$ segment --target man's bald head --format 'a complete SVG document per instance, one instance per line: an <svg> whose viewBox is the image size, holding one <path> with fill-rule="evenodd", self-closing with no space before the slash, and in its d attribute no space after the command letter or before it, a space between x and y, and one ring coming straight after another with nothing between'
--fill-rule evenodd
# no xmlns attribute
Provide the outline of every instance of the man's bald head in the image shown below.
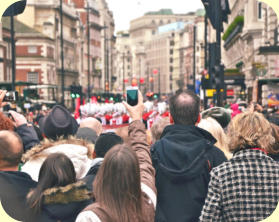
<svg viewBox="0 0 279 222"><path fill-rule="evenodd" d="M170 108L170 112L175 124L188 125L194 125L198 120L200 109L200 98L193 92L189 90L185 90L187 91L180 91L170 98L169 104Z"/></svg>
<svg viewBox="0 0 279 222"><path fill-rule="evenodd" d="M86 127L91 129L95 131L98 136L102 133L102 125L99 120L96 120L98 119L91 117L89 117L81 121L80 126L80 128L82 128Z"/></svg>
<svg viewBox="0 0 279 222"><path fill-rule="evenodd" d="M21 139L18 134L12 131L8 131L4 130L0 132L0 170L2 170L5 168L17 167L20 162L23 152L23 144Z"/></svg>

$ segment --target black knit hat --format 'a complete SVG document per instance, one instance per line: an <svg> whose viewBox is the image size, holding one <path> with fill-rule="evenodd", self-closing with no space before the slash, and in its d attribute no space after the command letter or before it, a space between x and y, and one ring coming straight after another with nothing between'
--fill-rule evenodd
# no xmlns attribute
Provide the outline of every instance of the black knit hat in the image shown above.
<svg viewBox="0 0 279 222"><path fill-rule="evenodd" d="M82 139L86 140L92 143L93 144L95 144L98 137L95 131L94 130L87 127L81 127L83 128L79 128L76 134L76 137Z"/></svg>
<svg viewBox="0 0 279 222"><path fill-rule="evenodd" d="M213 107L211 108L206 110L201 113L202 117L202 118L206 119L204 118L210 117L216 120L222 127L223 128L227 127L231 119L231 115L230 111L222 107Z"/></svg>
<svg viewBox="0 0 279 222"><path fill-rule="evenodd" d="M78 124L67 109L60 105L55 105L49 114L39 120L39 125L41 130L45 135L47 138L55 140L56 139L61 136L66 137L70 135L74 135L76 132L78 128Z"/></svg>
<svg viewBox="0 0 279 222"><path fill-rule="evenodd" d="M104 157L107 152L114 146L118 144L122 144L123 142L122 138L113 132L107 132L109 133L104 133L99 136L97 140L95 145L95 149L96 157Z"/></svg>

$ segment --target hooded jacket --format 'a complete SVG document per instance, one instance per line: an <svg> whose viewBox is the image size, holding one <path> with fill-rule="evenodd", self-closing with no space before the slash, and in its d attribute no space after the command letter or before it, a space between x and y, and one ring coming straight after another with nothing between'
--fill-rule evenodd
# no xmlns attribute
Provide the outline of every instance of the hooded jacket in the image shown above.
<svg viewBox="0 0 279 222"><path fill-rule="evenodd" d="M90 192L86 188L86 184L82 181L77 182L63 187L56 187L45 190L44 193L42 208L39 214L35 215L27 204L26 202L26 198L30 190L36 187L37 183L27 174L22 172L0 172L0 196L2 205L7 214L8 214L13 218L20 221L35 222L35 221L46 222L53 222L57 221L64 222L74 222L79 212L92 202L92 198Z"/></svg>
<svg viewBox="0 0 279 222"><path fill-rule="evenodd" d="M165 128L163 132L160 140L155 143L151 150L153 165L156 171L156 185L158 194L157 199L157 205L155 221L162 222L166 221L179 222L191 222L198 221L207 193L208 185L210 178L210 170L226 160L224 153L213 145L216 141L214 137L208 132L195 126L175 125L170 125Z"/></svg>
<svg viewBox="0 0 279 222"><path fill-rule="evenodd" d="M91 158L94 146L93 144L90 144L85 141L78 139L72 137L68 139L55 141L47 140L44 141L40 144L34 147L22 156L22 160L24 164L21 169L23 173L24 172L30 175L34 181L38 181L39 170L40 170L42 164L47 157L49 155L53 153L62 153L68 156L72 161L76 171L77 179L83 178L87 173L91 167L92 163L92 159Z"/></svg>

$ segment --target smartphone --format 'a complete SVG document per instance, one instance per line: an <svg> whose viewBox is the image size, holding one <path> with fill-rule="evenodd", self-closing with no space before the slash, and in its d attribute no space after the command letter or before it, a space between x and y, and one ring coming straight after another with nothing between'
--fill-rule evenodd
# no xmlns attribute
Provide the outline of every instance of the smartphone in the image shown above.
<svg viewBox="0 0 279 222"><path fill-rule="evenodd" d="M3 100L3 101L8 102L13 102L18 101L18 92L16 91L9 91L11 92L7 92Z"/></svg>
<svg viewBox="0 0 279 222"><path fill-rule="evenodd" d="M5 116L6 116L10 119L15 122L14 118L13 118L12 114L7 111L5 111L3 112Z"/></svg>
<svg viewBox="0 0 279 222"><path fill-rule="evenodd" d="M126 93L127 103L132 106L134 106L138 104L138 87L134 87L130 86L126 88Z"/></svg>

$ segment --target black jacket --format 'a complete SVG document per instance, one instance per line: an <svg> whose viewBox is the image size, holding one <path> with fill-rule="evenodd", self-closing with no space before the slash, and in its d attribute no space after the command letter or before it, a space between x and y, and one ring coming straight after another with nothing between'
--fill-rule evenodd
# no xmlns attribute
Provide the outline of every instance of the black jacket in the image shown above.
<svg viewBox="0 0 279 222"><path fill-rule="evenodd" d="M30 190L36 186L37 182L33 181L28 174L21 172L0 172L0 196L3 207L7 214L13 218L20 221L35 222L35 221L46 222L54 222L58 221L63 222L74 222L77 216L85 207L93 202L90 192L86 189L86 185L83 181L79 181L73 184L70 184L64 187L56 187L48 189L44 192L44 199L41 212L36 216L26 203L26 197Z"/></svg>
<svg viewBox="0 0 279 222"><path fill-rule="evenodd" d="M210 170L227 160L224 153L213 145L216 141L212 135L206 131L195 126L171 125L165 128L159 141L157 141L151 149L152 160L156 171L157 205L155 221L160 222L166 221L171 222L193 222L198 221L207 193L210 176Z"/></svg>
<svg viewBox="0 0 279 222"><path fill-rule="evenodd" d="M0 171L0 197L3 208L9 216L15 219L20 221L24 221L27 217L29 213L26 206L26 196L30 189L36 187L37 182L33 181L31 177L27 174L22 172L14 171Z"/></svg>

